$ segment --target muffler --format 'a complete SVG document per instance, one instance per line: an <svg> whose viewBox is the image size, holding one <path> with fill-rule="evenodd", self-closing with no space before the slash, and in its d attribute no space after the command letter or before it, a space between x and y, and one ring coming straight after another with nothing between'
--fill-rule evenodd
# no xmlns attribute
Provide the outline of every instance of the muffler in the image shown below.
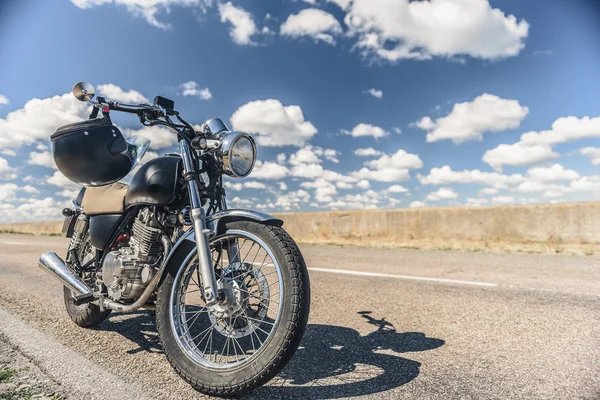
<svg viewBox="0 0 600 400"><path fill-rule="evenodd" d="M40 257L38 264L39 268L46 271L53 277L61 282L65 286L69 288L77 294L74 299L75 304L83 304L94 300L93 290L80 278L76 275L68 268L60 257L54 252L47 252Z"/></svg>

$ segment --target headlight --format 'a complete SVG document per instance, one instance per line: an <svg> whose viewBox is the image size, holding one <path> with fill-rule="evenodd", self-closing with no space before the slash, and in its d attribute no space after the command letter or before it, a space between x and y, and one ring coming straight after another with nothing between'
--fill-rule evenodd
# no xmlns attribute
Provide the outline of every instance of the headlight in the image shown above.
<svg viewBox="0 0 600 400"><path fill-rule="evenodd" d="M256 160L256 146L252 137L246 133L226 131L216 136L222 141L221 146L217 152L217 157L222 164L224 173L233 177L246 177L252 170Z"/></svg>

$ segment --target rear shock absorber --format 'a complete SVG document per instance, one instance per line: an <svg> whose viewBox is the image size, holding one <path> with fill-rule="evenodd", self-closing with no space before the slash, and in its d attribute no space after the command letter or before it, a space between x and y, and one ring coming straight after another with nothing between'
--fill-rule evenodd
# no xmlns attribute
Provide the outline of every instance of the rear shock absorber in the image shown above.
<svg viewBox="0 0 600 400"><path fill-rule="evenodd" d="M88 229L89 221L89 217L84 214L80 214L77 219L74 229L74 232L69 246L68 253L68 259L78 273L82 271L82 267L79 260L78 253L82 244Z"/></svg>

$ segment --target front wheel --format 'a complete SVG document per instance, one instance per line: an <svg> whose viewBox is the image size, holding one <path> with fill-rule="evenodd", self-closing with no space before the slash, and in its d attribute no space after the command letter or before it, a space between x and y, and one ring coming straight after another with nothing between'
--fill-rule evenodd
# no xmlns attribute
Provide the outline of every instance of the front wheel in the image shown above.
<svg viewBox="0 0 600 400"><path fill-rule="evenodd" d="M210 244L218 286L227 299L222 303L206 307L195 249L191 245L183 263L171 267L157 293L157 329L167 357L178 374L197 390L210 395L233 396L247 392L267 382L281 371L293 355L300 343L308 319L310 299L309 278L304 260L295 242L282 228L250 221L227 222L225 233L211 239Z"/></svg>

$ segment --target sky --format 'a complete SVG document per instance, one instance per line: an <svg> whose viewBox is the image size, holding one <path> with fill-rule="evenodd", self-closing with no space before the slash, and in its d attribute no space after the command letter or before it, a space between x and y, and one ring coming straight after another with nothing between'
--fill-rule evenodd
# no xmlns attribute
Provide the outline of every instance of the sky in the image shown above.
<svg viewBox="0 0 600 400"><path fill-rule="evenodd" d="M150 101L158 94L172 99L183 117L195 124L220 116L232 129L251 133L258 142L258 162L252 174L246 179L225 179L230 206L274 212L356 209L503 205L597 200L600 190L600 114L598 97L600 93L600 3L593 0L268 0L29 0L1 0L0 9L0 222L60 219L60 211L79 190L55 168L48 139L59 126L87 118L89 106L74 99L69 90L76 81L89 81L104 97L124 102ZM176 150L176 137L162 128L143 128L133 115L112 115L126 136L143 135L153 140L146 160Z"/></svg>

